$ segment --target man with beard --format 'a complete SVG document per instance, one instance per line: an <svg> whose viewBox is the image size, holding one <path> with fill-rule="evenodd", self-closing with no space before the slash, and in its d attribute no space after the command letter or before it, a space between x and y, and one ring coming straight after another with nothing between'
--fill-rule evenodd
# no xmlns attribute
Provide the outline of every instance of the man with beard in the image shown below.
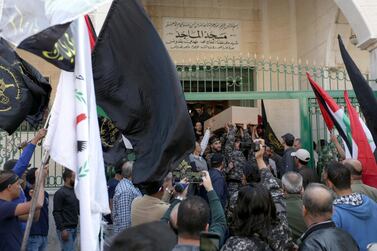
<svg viewBox="0 0 377 251"><path fill-rule="evenodd" d="M222 146L220 138L215 135L213 135L209 140L210 148L210 152L206 154L207 165L209 169L211 166L211 160L212 156L216 153L222 154Z"/></svg>
<svg viewBox="0 0 377 251"><path fill-rule="evenodd" d="M67 168L66 167L63 173L64 186L57 191L54 196L53 214L56 224L58 237L61 244L61 250L67 251L71 251L75 250L75 243L77 232L78 219L79 211L79 202L76 196L74 191L75 177L75 173Z"/></svg>

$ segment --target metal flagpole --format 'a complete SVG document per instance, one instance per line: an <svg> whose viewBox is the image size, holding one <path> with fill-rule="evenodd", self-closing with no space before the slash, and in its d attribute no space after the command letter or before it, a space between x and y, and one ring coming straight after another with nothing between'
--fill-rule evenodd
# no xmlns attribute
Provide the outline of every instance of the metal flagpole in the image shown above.
<svg viewBox="0 0 377 251"><path fill-rule="evenodd" d="M30 230L32 225L35 212L36 208L36 204L38 199L39 192L42 187L41 184L45 181L40 180L43 178L43 170L48 163L49 159L49 152L45 149L43 153L42 164L38 175L36 178L35 186L34 191L34 195L31 200L31 207L29 212L28 217L27 223L23 238L21 247L21 251L26 251L28 239L29 238ZM50 112L47 118L45 123L44 128L47 129L49 120L51 116L51 112Z"/></svg>

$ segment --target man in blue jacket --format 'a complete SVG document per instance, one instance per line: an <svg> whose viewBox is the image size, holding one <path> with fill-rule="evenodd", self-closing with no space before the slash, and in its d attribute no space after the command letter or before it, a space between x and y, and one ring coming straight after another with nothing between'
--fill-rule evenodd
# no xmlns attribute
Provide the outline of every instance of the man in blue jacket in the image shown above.
<svg viewBox="0 0 377 251"><path fill-rule="evenodd" d="M336 162L331 162L327 165L326 178L327 186L335 192L337 196L333 203L334 205L334 213L332 219L335 222L336 226L351 234L351 235L358 244L361 251L366 251L368 244L377 242L377 233L376 229L377 223L377 204L367 196L359 193L353 193L351 189L351 175L349 170L343 164Z"/></svg>

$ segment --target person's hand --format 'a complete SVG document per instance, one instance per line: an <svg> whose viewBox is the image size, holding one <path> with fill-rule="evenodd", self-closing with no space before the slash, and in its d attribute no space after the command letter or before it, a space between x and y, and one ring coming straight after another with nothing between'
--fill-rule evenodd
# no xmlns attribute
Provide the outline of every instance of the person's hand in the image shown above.
<svg viewBox="0 0 377 251"><path fill-rule="evenodd" d="M209 174L208 171L202 171L202 184L204 188L205 188L207 192L209 192L213 190L212 182Z"/></svg>
<svg viewBox="0 0 377 251"><path fill-rule="evenodd" d="M173 188L173 180L171 175L170 177L170 173L169 173L164 180L163 187L164 191L169 190L170 192Z"/></svg>
<svg viewBox="0 0 377 251"><path fill-rule="evenodd" d="M265 143L264 139L258 139L256 143L258 142L260 146L259 152L258 150L255 154L255 157L258 161L258 159L262 159L263 161L263 158L265 150Z"/></svg>
<svg viewBox="0 0 377 251"><path fill-rule="evenodd" d="M61 233L61 239L64 241L68 241L69 237L69 232L67 230L63 230Z"/></svg>
<svg viewBox="0 0 377 251"><path fill-rule="evenodd" d="M336 135L332 132L331 131L330 138L333 143L334 143L338 140Z"/></svg>
<svg viewBox="0 0 377 251"><path fill-rule="evenodd" d="M176 192L175 188L174 191L175 194L173 195L176 197L180 197L181 199L185 199L187 196L189 184L188 178L184 178L179 182L182 184L186 185L186 188L181 192L180 193Z"/></svg>
<svg viewBox="0 0 377 251"><path fill-rule="evenodd" d="M41 129L40 129L31 141L31 143L35 145L42 139L46 136L47 130L48 129L43 128Z"/></svg>

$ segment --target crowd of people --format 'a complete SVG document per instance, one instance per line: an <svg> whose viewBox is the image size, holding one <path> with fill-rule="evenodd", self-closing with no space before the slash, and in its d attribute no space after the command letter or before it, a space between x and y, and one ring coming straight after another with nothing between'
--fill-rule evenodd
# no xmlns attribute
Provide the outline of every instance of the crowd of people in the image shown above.
<svg viewBox="0 0 377 251"><path fill-rule="evenodd" d="M204 128L200 114L192 119L196 138L195 150L185 160L191 170L177 178L173 170L161 181L156 181L136 187L132 182L134 162L124 158L116 164L114 176L108 182L109 202L112 214L103 217L107 223L105 234L105 250L172 250L176 251L197 250L358 250L373 250L377 244L377 189L363 184L362 179L363 167L358 160L345 159L340 145L335 144L336 155L326 159L319 156L315 163L322 168L310 168L311 156L308 150L302 148L300 139L287 132L280 138L285 150L280 155L260 137L257 127L252 125L238 125L227 123L220 133L211 132L211 128ZM25 148L20 159L7 162L0 174L0 250L18 250L25 227L24 220L30 209L37 174L42 171L45 178L47 171L34 168L27 170L35 146L45 135L45 130L41 130ZM53 213L57 234L63 251L75 250L79 212L79 204L74 192L75 173L66 168L63 174L64 185L54 194ZM42 189L37 204L37 213L33 223L27 250L45 250L49 223L48 214L48 195Z"/></svg>

